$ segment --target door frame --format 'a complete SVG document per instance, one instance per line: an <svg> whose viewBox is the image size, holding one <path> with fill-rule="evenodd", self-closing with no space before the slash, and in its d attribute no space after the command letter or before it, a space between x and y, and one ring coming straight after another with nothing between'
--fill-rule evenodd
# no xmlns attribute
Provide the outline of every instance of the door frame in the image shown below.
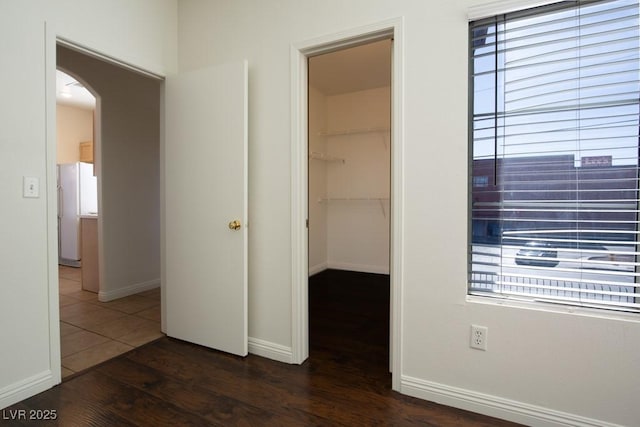
<svg viewBox="0 0 640 427"><path fill-rule="evenodd" d="M390 328L390 365L392 373L392 389L399 391L402 368L402 320L403 258L402 254L403 230L403 207L404 191L403 158L404 145L403 132L403 68L404 60L403 19L401 17L293 44L290 49L291 75L291 217L292 301L291 324L292 362L300 364L309 357L308 279L308 235L307 231L308 207L308 62L309 57L385 39L392 39L391 126L391 187L390 204L391 208L390 253L391 303Z"/></svg>
<svg viewBox="0 0 640 427"><path fill-rule="evenodd" d="M56 179L57 137L56 108L56 75L57 63L56 46L60 45L106 62L137 73L160 80L164 80L164 76L102 53L95 49L59 35L56 26L50 22L44 22L44 35L45 39L44 54L45 80L45 118L46 184L40 188L46 188L47 220L47 251L48 255L47 272L47 278L49 333L49 375L33 389L36 393L50 388L61 383L60 315L59 298L58 256L57 199ZM94 118L95 154L97 158L96 166L99 172L101 161L100 120ZM100 98L97 97L95 116L100 114ZM102 233L101 223L99 218L99 233ZM100 242L99 253L103 253Z"/></svg>

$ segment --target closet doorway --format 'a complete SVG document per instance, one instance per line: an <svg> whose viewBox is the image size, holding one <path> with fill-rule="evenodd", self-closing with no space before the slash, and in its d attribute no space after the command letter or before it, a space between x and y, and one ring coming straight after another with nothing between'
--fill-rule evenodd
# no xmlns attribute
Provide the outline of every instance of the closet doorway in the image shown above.
<svg viewBox="0 0 640 427"><path fill-rule="evenodd" d="M391 173L391 96L392 42L389 38L314 56L308 58L308 255L308 272L309 348L311 360L339 357L342 364L362 367L371 375L389 375L391 291L390 287Z"/></svg>

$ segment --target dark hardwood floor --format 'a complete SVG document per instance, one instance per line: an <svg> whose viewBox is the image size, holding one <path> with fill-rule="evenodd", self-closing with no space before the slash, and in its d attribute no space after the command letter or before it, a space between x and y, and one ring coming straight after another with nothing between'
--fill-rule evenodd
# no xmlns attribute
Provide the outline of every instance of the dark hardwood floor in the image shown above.
<svg viewBox="0 0 640 427"><path fill-rule="evenodd" d="M290 365L251 355L240 358L169 338L162 338L77 375L54 388L1 411L0 425L116 426L258 426L267 425L302 426L313 425L334 426L407 425L430 426L516 426L511 423L404 396L391 390L391 376L388 371L389 276L335 271L328 270L310 279L310 357L302 366ZM58 420L46 422L28 419L32 415L42 415L47 411L55 411ZM9 419L25 413L26 419Z"/></svg>

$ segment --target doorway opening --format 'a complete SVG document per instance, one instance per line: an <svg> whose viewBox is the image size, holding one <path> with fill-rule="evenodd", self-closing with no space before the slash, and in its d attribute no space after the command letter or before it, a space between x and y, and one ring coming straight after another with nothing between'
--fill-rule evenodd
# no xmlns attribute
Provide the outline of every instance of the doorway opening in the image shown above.
<svg viewBox="0 0 640 427"><path fill-rule="evenodd" d="M56 45L56 68L66 74L58 87L56 135L57 166L60 188L58 195L58 217L69 223L58 231L61 242L59 249L58 288L60 307L60 351L61 377L65 379L127 351L161 337L160 248L160 80L152 79L65 44ZM88 125L77 117L78 112L60 104L83 97L79 86L86 88L96 100ZM76 193L69 204L64 202L72 193ZM70 253L65 245L75 247ZM68 236L72 229L76 236Z"/></svg>
<svg viewBox="0 0 640 427"><path fill-rule="evenodd" d="M391 295L390 291L391 143L391 65L392 39L388 38L308 57L308 208L308 273L309 347L311 359L324 357L328 353L360 366L365 365L369 374L387 376L389 371L390 319Z"/></svg>
<svg viewBox="0 0 640 427"><path fill-rule="evenodd" d="M403 244L404 234L402 221L403 217L404 181L402 172L404 151L403 126L403 22L402 17L388 20L297 43L291 48L291 125L292 142L291 149L292 162L291 187L292 290L291 362L302 363L309 357L309 306L308 302L309 258L308 210L309 206L308 171L309 158L308 147L308 59L314 56L384 40L391 40L391 115L388 146L391 158L390 172L389 213L390 224L389 241L390 310L389 323L389 362L391 373L392 390L401 391L402 355L402 334Z"/></svg>

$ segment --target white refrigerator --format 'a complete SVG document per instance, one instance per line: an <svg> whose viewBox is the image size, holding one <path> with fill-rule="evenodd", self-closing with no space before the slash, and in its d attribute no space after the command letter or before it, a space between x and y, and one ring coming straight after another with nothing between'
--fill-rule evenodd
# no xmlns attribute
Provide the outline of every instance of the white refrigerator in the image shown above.
<svg viewBox="0 0 640 427"><path fill-rule="evenodd" d="M80 215L97 215L98 211L97 192L97 180L93 173L93 164L77 162L79 163L61 164L57 166L58 212L58 228L59 264L76 267L81 267L80 238Z"/></svg>

